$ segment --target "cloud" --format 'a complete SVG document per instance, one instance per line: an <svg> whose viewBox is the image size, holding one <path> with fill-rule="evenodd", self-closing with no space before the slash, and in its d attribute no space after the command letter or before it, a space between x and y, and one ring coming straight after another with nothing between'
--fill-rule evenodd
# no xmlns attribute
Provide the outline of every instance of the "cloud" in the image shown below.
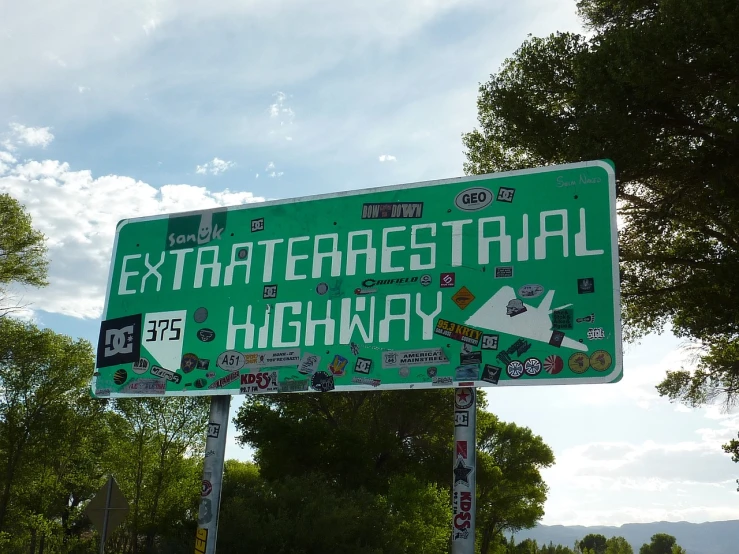
<svg viewBox="0 0 739 554"><path fill-rule="evenodd" d="M38 146L45 148L54 140L54 136L50 131L50 127L30 127L17 123L9 123L10 132L2 144L9 150L15 150L19 146L30 146L34 147Z"/></svg>
<svg viewBox="0 0 739 554"><path fill-rule="evenodd" d="M211 192L205 188L184 184L171 184L156 188L144 182L126 176L112 175L94 177L89 170L72 170L69 164L53 160L36 161L32 160L14 164L5 175L0 175L0 193L8 193L25 205L32 217L34 226L47 236L49 249L49 286L43 289L26 289L23 293L24 303L31 302L31 307L79 318L97 318L101 316L116 225L121 219L264 201L250 192L229 191ZM12 157L3 152L2 159L12 164Z"/></svg>
<svg viewBox="0 0 739 554"><path fill-rule="evenodd" d="M208 162L203 165L196 165L196 174L207 174L218 175L222 173L235 166L235 162L227 161L215 157L211 162Z"/></svg>
<svg viewBox="0 0 739 554"><path fill-rule="evenodd" d="M266 171L268 176L273 178L278 177L280 177L285 173L281 171L276 171L276 167L274 163L275 162L270 161L266 167L265 170ZM258 173L257 176L258 178Z"/></svg>
<svg viewBox="0 0 739 554"><path fill-rule="evenodd" d="M397 160L395 156L387 154L383 154L378 157L379 161L382 162L391 161L395 161Z"/></svg>
<svg viewBox="0 0 739 554"><path fill-rule="evenodd" d="M79 87L78 85L78 92L81 94L88 92L91 90L90 87L80 85Z"/></svg>

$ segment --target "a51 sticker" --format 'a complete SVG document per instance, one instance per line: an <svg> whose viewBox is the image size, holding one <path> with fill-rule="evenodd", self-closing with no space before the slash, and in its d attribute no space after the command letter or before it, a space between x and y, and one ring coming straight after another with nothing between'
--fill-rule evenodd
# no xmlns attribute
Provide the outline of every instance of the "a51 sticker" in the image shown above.
<svg viewBox="0 0 739 554"><path fill-rule="evenodd" d="M227 371L239 371L245 364L245 357L243 353L231 350L224 352L218 356L217 362L217 366Z"/></svg>
<svg viewBox="0 0 739 554"><path fill-rule="evenodd" d="M143 328L142 346L149 352L154 359L156 364L166 369L173 371L179 368L182 355L187 315L185 309L180 311L158 312L145 314Z"/></svg>

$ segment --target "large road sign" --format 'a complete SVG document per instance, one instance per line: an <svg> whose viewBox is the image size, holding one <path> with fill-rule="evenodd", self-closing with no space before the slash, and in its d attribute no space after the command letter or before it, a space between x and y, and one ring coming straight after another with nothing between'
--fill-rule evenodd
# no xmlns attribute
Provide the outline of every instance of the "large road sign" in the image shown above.
<svg viewBox="0 0 739 554"><path fill-rule="evenodd" d="M118 226L98 347L93 391L96 396L202 395L473 386L606 383L620 379L622 366L614 168L605 161L594 162L388 187L120 221Z"/></svg>

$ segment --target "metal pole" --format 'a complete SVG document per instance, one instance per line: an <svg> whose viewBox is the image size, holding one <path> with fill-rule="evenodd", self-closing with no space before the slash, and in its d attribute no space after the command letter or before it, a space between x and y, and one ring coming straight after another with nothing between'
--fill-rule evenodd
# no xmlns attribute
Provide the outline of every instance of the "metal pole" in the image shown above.
<svg viewBox="0 0 739 554"><path fill-rule="evenodd" d="M107 539L108 527L108 523L112 493L113 484L113 480L112 476L109 476L107 487L105 507L103 514L103 527L100 542L99 550L99 554L104 554L105 543Z"/></svg>
<svg viewBox="0 0 739 554"><path fill-rule="evenodd" d="M452 541L452 554L474 554L476 501L475 487L476 451L476 388L456 388L454 402L455 406L454 461Z"/></svg>
<svg viewBox="0 0 739 554"><path fill-rule="evenodd" d="M201 494L201 499L195 545L195 554L215 554L216 548L218 522L225 457L226 440L231 396L227 395L211 396L210 413L208 427Z"/></svg>

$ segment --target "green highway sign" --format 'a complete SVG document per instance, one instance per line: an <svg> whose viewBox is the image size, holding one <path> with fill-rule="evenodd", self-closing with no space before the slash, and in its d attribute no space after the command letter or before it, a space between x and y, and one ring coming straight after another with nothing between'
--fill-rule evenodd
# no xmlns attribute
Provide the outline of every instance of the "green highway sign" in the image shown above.
<svg viewBox="0 0 739 554"><path fill-rule="evenodd" d="M239 394L477 386L607 383L619 380L622 372L620 309L614 168L606 161L597 161L512 172L387 187L120 221L117 229L92 389L96 397Z"/></svg>

